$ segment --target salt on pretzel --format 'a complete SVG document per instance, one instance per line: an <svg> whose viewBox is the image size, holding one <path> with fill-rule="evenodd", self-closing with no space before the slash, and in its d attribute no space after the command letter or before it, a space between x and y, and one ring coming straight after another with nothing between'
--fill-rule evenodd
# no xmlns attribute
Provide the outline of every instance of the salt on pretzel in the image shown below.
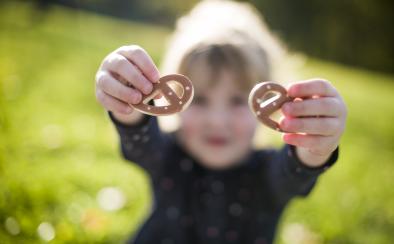
<svg viewBox="0 0 394 244"><path fill-rule="evenodd" d="M191 102L193 98L194 93L194 89L192 83L189 78L183 75L179 74L172 74L161 77L158 82L152 83L153 89L151 93L147 95L143 95L140 103L130 105L139 111L145 114L156 116L165 115L170 115L185 110ZM165 97L169 104L162 106L156 106L148 103L159 94L161 94ZM181 89L182 87L181 97L179 97L175 91L169 86L169 82L173 81L178 84Z"/></svg>
<svg viewBox="0 0 394 244"><path fill-rule="evenodd" d="M284 132L280 127L278 123L270 118L271 115L280 108L284 103L294 100L288 96L285 88L279 84L275 82L268 81L257 84L252 90L249 95L249 99L248 103L250 108L258 119L265 125L275 130L280 132ZM274 93L278 94L274 96L265 100L263 100L265 96L270 93Z"/></svg>

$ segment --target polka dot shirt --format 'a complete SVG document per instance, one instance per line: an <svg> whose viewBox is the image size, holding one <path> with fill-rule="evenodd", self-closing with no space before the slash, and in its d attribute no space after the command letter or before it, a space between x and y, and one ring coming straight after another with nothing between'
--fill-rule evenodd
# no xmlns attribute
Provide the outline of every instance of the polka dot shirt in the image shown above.
<svg viewBox="0 0 394 244"><path fill-rule="evenodd" d="M294 154L294 148L286 144L281 150L257 150L251 151L248 157L232 168L223 170L212 170L205 168L183 149L181 145L177 143L174 134L161 132L155 117L146 116L139 124L131 126L123 125L115 120L110 113L111 119L115 125L120 137L121 150L124 157L143 168L148 174L151 181L153 196L153 205L152 212L128 243L143 244L196 244L245 243L258 244L273 243L278 222L285 207L292 198L298 196L306 196L311 190L315 184L318 176L332 165L338 159L338 148L329 159L322 167L312 169L303 165Z"/></svg>

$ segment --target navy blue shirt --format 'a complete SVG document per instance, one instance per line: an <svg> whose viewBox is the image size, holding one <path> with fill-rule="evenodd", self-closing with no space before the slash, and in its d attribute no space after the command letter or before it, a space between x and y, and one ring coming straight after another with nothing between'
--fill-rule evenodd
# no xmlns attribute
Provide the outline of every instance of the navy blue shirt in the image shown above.
<svg viewBox="0 0 394 244"><path fill-rule="evenodd" d="M195 159L178 143L174 134L161 132L156 117L147 116L138 124L130 126L119 123L109 114L119 134L122 154L125 158L142 167L149 174L154 195L152 212L129 243L142 244L213 244L230 243L255 244L272 243L280 216L291 198L298 196L306 196L314 186L319 175L336 161L338 157L338 148L324 165L318 168L310 168L303 165L295 155L294 146L286 145L279 150L254 150L239 164L231 168L223 170L213 170L206 168Z"/></svg>

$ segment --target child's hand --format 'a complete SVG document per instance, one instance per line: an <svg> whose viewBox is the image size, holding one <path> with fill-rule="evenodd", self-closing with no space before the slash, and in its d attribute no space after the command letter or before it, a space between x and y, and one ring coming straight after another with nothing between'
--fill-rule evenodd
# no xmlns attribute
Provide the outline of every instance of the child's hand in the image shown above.
<svg viewBox="0 0 394 244"><path fill-rule="evenodd" d="M126 120L124 116L131 113L134 110L127 104L136 104L140 102L142 98L142 93L148 94L153 90L152 82L156 82L160 79L159 71L146 51L140 47L135 45L123 46L108 55L103 61L96 75L96 98L106 110L114 112L114 115L118 114L118 118L122 117L125 122Z"/></svg>
<svg viewBox="0 0 394 244"><path fill-rule="evenodd" d="M296 99L292 102L285 103L282 107L282 111L284 115L280 123L281 128L288 133L284 134L283 138L286 143L296 146L298 155L304 163L310 166L318 166L326 160L336 148L339 144L339 140L344 130L347 113L347 110L342 98L334 87L327 81L319 79L313 79L292 84L288 88L288 95Z"/></svg>

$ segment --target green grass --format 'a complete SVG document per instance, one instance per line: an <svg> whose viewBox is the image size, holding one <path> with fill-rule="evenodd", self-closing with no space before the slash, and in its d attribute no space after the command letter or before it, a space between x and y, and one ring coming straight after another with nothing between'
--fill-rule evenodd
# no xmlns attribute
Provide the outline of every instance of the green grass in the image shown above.
<svg viewBox="0 0 394 244"><path fill-rule="evenodd" d="M117 136L103 109L94 100L94 75L103 57L119 46L131 43L142 45L158 63L165 47L164 42L172 30L150 25L126 22L92 14L55 8L42 18L28 4L2 4L0 10L0 191L0 243L42 243L36 229L43 222L51 223L56 233L52 243L119 243L133 233L148 212L151 202L147 177L141 169L120 159ZM340 159L336 165L320 178L319 183L308 198L295 200L286 211L281 223L276 243L297 243L297 237L303 243L394 243L394 178L392 174L394 170L394 95L394 77L316 60L308 60L301 70L302 78L323 77L331 80L340 91L348 106L349 114L346 132L342 141ZM101 208L96 199L101 188L116 187L126 196L126 203L120 210L109 212ZM16 220L20 229L15 229L11 221Z"/></svg>

